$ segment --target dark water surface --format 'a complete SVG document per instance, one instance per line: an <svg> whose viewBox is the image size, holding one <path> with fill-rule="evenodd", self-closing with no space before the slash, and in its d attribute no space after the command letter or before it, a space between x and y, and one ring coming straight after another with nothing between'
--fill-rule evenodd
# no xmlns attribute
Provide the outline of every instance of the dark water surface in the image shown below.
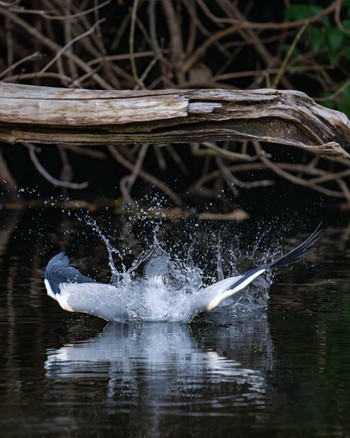
<svg viewBox="0 0 350 438"><path fill-rule="evenodd" d="M189 325L170 323L109 324L93 318L65 313L53 300L46 296L42 277L46 263L53 254L69 248L85 273L105 279L109 273L104 245L84 228L84 224L65 214L33 210L20 213L2 214L0 237L0 336L0 436L183 437L255 437L266 436L289 437L350 437L350 228L328 227L307 262L280 272L270 291L270 301L268 310L247 318L238 318L225 326L203 321ZM130 236L123 239L126 245Z"/></svg>

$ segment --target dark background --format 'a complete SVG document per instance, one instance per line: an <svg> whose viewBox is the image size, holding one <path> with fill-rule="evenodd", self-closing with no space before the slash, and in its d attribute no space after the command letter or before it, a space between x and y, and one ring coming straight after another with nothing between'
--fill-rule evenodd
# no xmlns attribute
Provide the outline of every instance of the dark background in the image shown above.
<svg viewBox="0 0 350 438"><path fill-rule="evenodd" d="M63 2L52 0L38 0L33 2L17 1L0 6L0 80L35 85L96 89L227 88L244 89L271 88L302 90L322 105L350 113L350 93L348 85L350 50L350 2L307 1L245 2L192 0L158 1ZM29 157L28 145L2 145L0 175L3 205L37 200L41 202L60 199L88 200L96 206L129 204L134 201L146 205L156 194L166 208L173 205L166 195L138 177L126 199L120 188L131 172L114 160L105 146L79 148L68 145L41 145L36 150L36 156L48 173L58 180L66 182L88 182L88 187L79 191L54 185L43 176ZM218 169L217 157L209 154L200 156L194 154L191 145L151 145L141 168L167 185L181 198L181 207L225 213L239 206L251 212L266 209L268 199L275 200L268 209L281 208L282 204L319 205L347 209L349 204L348 181L344 176L342 189L337 182L326 183L317 191L294 185L276 175L272 169L248 171L234 176L244 183L257 182L256 188L235 187L239 193L233 193L222 174L205 185L195 185L200 177ZM315 158L306 152L277 145L262 145L276 164L286 162L308 166ZM330 173L348 168L348 162L334 163L320 158L314 166ZM119 151L132 165L137 161L140 146L117 147ZM222 142L218 146L237 152L245 150L254 156L250 143ZM68 51L81 61L92 71L88 72L67 56ZM272 184L264 188L258 181L269 180ZM306 171L298 174L302 181L309 178ZM327 189L337 192L336 196L329 196ZM226 166L237 162L223 159Z"/></svg>

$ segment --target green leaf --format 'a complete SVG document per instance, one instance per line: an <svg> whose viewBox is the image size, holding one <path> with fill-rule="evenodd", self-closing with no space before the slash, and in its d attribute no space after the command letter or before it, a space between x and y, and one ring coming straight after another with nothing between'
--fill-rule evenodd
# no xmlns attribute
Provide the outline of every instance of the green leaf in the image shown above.
<svg viewBox="0 0 350 438"><path fill-rule="evenodd" d="M335 109L336 107L336 102L335 104L334 100L328 99L329 100L322 101L322 106L324 106L330 109ZM330 98L331 94L331 93L327 91L328 92L322 92L321 95L324 98Z"/></svg>
<svg viewBox="0 0 350 438"><path fill-rule="evenodd" d="M340 49L344 41L344 34L337 28L329 28L326 33L326 36L329 48L332 54L336 54Z"/></svg>
<svg viewBox="0 0 350 438"><path fill-rule="evenodd" d="M329 59L331 63L336 63L339 58L343 53L344 34L337 28L329 27L326 31L326 39Z"/></svg>
<svg viewBox="0 0 350 438"><path fill-rule="evenodd" d="M350 83L348 83L348 84L344 90L342 91L341 95L344 100L345 104L349 107L350 107ZM343 85L344 87L344 84Z"/></svg>
<svg viewBox="0 0 350 438"><path fill-rule="evenodd" d="M350 61L350 47L344 47L343 52L345 59L345 60Z"/></svg>
<svg viewBox="0 0 350 438"><path fill-rule="evenodd" d="M294 5L287 8L284 15L285 21L292 21L301 20L312 17L313 16L319 13L324 9L320 7L312 5L305 4L302 4L298 5Z"/></svg>
<svg viewBox="0 0 350 438"><path fill-rule="evenodd" d="M311 46L312 48L317 50L321 48L325 45L326 41L326 39L325 34L323 30L315 27L310 27L309 31L310 37Z"/></svg>
<svg viewBox="0 0 350 438"><path fill-rule="evenodd" d="M349 28L350 30L350 20L342 20L342 24L344 28L348 30Z"/></svg>

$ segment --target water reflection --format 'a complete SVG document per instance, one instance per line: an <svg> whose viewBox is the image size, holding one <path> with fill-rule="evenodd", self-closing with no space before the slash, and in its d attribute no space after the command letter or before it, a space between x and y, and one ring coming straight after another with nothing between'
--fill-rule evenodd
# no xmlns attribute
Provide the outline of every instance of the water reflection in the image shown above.
<svg viewBox="0 0 350 438"><path fill-rule="evenodd" d="M195 325L191 327L183 324L167 323L127 324L109 323L100 334L87 340L67 344L60 348L48 350L45 365L46 377L59 382L69 379L75 382L80 392L78 382L97 379L105 379L104 396L108 405L120 410L124 409L126 400L138 401L153 419L163 411L174 410L196 415L211 415L235 406L263 407L267 387L265 374L273 365L273 348L266 316L239 322L235 326L225 327Z"/></svg>
<svg viewBox="0 0 350 438"><path fill-rule="evenodd" d="M251 313L241 320L239 313L224 327L222 314L212 322L198 323L190 326L174 324L108 325L96 319L67 314L46 295L42 278L47 261L53 254L68 248L85 272L103 281L108 281L110 273L104 244L89 232L85 233L83 224L60 212L46 212L29 210L22 215L10 214L1 216L0 250L0 435L5 437L30 436L79 436L166 437L189 436L195 437L236 436L252 437L279 436L313 436L346 437L350 428L349 412L350 408L350 275L349 271L350 255L349 228L328 228L315 251L308 255L306 263L280 273L271 290L271 298L265 316ZM136 250L130 255L131 262L140 251L133 248L130 233L124 236L124 245ZM179 232L174 232L169 223L165 230L180 240ZM123 220L113 228L122 236Z"/></svg>

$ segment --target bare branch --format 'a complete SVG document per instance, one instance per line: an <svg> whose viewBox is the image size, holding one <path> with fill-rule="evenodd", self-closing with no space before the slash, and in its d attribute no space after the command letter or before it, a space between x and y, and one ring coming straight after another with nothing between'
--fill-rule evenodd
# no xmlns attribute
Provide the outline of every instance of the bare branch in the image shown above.
<svg viewBox="0 0 350 438"><path fill-rule="evenodd" d="M52 184L59 187L69 188L71 189L78 190L88 187L88 182L80 183L73 183L59 180L51 176L41 164L38 159L35 152L35 146L29 143L23 144L27 147L29 154L31 160L38 172L48 181Z"/></svg>
<svg viewBox="0 0 350 438"><path fill-rule="evenodd" d="M174 203L174 204L178 206L182 204L181 200L170 188L158 179L142 170L139 171L139 176L146 181L152 185L156 187L166 194ZM110 145L109 150L114 158L121 164L132 172L134 168L134 165L124 158L119 152L116 148Z"/></svg>

